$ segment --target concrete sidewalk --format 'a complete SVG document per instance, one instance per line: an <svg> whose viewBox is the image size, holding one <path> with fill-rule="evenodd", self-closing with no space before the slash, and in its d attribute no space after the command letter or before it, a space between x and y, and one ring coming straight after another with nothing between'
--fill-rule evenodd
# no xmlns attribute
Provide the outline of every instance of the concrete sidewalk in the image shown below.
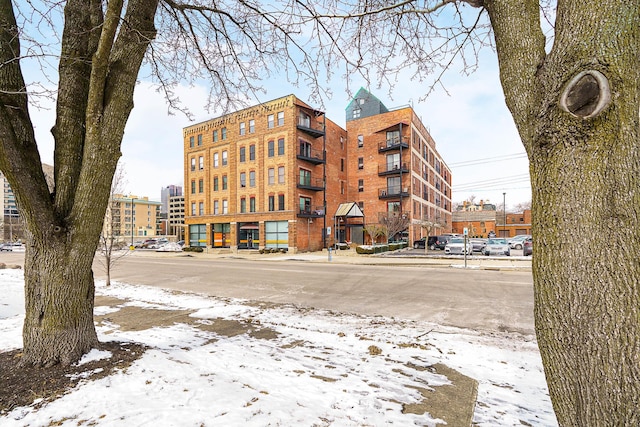
<svg viewBox="0 0 640 427"><path fill-rule="evenodd" d="M443 268L465 268L465 262L464 257L460 256L437 254L417 254L407 249L371 255L359 254L354 249L331 251L325 250L314 252L301 252L296 254L280 253L261 254L257 251L243 250L234 253L229 250L218 250L207 248L203 253L187 252L191 256L203 258L221 258L252 259L264 261L303 261L319 263L330 263L345 264L411 266L429 266ZM473 269L531 271L531 257L518 256L504 257L491 257L480 255L467 256L466 268ZM162 256L162 254L177 254L142 250L136 250L134 254L140 256Z"/></svg>

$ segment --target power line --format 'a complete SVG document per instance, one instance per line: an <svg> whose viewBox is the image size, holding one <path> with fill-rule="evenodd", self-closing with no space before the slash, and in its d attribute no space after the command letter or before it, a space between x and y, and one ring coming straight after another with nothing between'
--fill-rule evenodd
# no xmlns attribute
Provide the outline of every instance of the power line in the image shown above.
<svg viewBox="0 0 640 427"><path fill-rule="evenodd" d="M467 191L478 187L489 188L499 188L504 185L520 183L530 182L530 178L528 173L522 174L477 181L457 185L453 185L452 188L455 191Z"/></svg>
<svg viewBox="0 0 640 427"><path fill-rule="evenodd" d="M458 162L447 164L451 168L459 168L463 167L481 165L489 163L500 162L512 160L516 160L521 158L525 158L527 157L526 153L522 152L521 153L517 153L487 158L477 159Z"/></svg>

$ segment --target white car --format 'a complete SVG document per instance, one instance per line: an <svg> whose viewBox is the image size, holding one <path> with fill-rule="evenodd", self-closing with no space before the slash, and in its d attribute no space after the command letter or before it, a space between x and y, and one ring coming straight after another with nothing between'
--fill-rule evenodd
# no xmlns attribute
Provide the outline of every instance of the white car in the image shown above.
<svg viewBox="0 0 640 427"><path fill-rule="evenodd" d="M12 242L8 243L5 243L0 245L0 251L10 251L21 252L25 251L25 248L23 244L18 242Z"/></svg>
<svg viewBox="0 0 640 427"><path fill-rule="evenodd" d="M527 238L532 237L529 235L518 235L508 240L509 247L512 249L517 249L519 250L523 248L523 243Z"/></svg>
<svg viewBox="0 0 640 427"><path fill-rule="evenodd" d="M496 254L497 255L503 255L510 256L510 248L509 244L506 239L502 238L493 238L487 240L487 243L483 249L482 253L487 256Z"/></svg>
<svg viewBox="0 0 640 427"><path fill-rule="evenodd" d="M465 246L465 239L463 238L455 237L451 238L445 246L445 254L456 254L460 255L465 253L468 254L472 254L473 248L472 244L468 240Z"/></svg>

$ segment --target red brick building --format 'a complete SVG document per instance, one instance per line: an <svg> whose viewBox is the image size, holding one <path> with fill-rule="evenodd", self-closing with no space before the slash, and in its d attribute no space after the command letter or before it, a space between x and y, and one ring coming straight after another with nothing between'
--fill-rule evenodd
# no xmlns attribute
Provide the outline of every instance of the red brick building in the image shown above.
<svg viewBox="0 0 640 427"><path fill-rule="evenodd" d="M188 245L232 249L283 248L294 252L318 250L331 244L325 234L326 227L331 225L325 212L335 211L340 203L346 199L346 189L340 184L346 180L346 172L340 160L346 158L346 131L325 117L325 113L314 109L291 95L268 102L184 128L185 214L186 241Z"/></svg>
<svg viewBox="0 0 640 427"><path fill-rule="evenodd" d="M424 219L438 220L442 225L438 232L451 231L451 173L435 149L435 143L411 107L390 111L368 92L361 90L347 108L347 131L328 119L324 113L313 108L291 95L184 128L185 206L186 241L188 245L230 250L268 248L282 248L293 252L319 250L340 241L363 242L363 221L350 221L335 214L342 203L356 202L365 213L364 223L379 222L379 214L403 215L409 220L409 241L425 235L419 224Z"/></svg>
<svg viewBox="0 0 640 427"><path fill-rule="evenodd" d="M364 89L360 89L346 110L346 123L348 138L348 190L349 199L357 202L365 214L367 223L378 222L379 218L390 215L405 216L408 220L408 238L410 242L426 235L426 229L420 225L426 221L439 224L430 231L432 235L451 231L451 171L437 151L435 142L413 109L410 106L389 110L374 96Z"/></svg>

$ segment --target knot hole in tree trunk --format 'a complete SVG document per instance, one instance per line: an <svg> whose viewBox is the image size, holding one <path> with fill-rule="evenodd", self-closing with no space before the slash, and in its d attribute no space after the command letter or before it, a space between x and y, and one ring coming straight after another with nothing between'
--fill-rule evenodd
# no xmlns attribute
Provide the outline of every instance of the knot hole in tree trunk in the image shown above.
<svg viewBox="0 0 640 427"><path fill-rule="evenodd" d="M611 95L608 80L603 74L595 70L588 70L580 73L573 77L567 85L561 96L560 103L561 108L574 116L585 119L595 117L609 105L611 99Z"/></svg>

